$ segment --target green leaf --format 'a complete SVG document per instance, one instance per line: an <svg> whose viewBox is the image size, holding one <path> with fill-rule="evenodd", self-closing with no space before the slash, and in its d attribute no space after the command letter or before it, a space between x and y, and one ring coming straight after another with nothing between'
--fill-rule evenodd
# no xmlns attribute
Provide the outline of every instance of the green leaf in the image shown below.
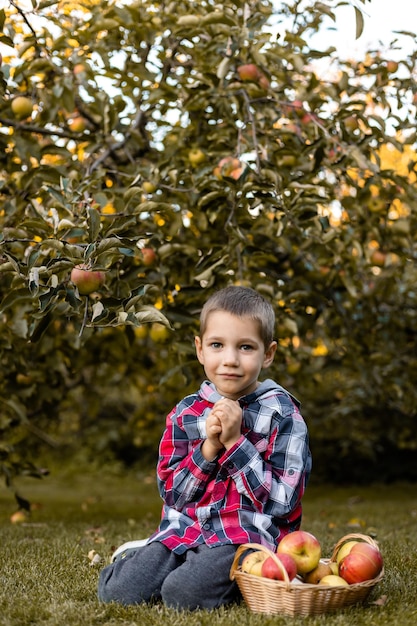
<svg viewBox="0 0 417 626"><path fill-rule="evenodd" d="M355 5L354 10L355 10L356 26L356 33L355 35L356 39L360 38L363 32L364 26L364 20L362 12Z"/></svg>
<svg viewBox="0 0 417 626"><path fill-rule="evenodd" d="M100 213L95 208L89 207L88 210L88 225L89 235L90 241L95 242L98 237L100 229Z"/></svg>
<svg viewBox="0 0 417 626"><path fill-rule="evenodd" d="M10 308L16 304L21 303L28 302L32 302L32 298L30 293L27 288L21 288L17 289L15 288L6 295L3 299L0 305L0 313L4 313Z"/></svg>

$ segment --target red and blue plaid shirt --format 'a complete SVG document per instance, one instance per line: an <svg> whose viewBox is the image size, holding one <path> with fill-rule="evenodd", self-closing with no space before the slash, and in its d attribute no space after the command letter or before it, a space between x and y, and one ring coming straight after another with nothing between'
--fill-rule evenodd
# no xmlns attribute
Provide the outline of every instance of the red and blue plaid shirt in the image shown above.
<svg viewBox="0 0 417 626"><path fill-rule="evenodd" d="M285 389L271 380L265 380L255 391L239 400L243 413L241 437L231 449L222 451L214 461L207 461L200 450L206 435L205 422L214 404L221 397L212 383L204 382L198 392L183 399L167 416L166 427L160 443L157 475L159 492L163 500L162 519L156 532L151 536L150 541L159 541L178 554L204 543L212 547L227 544L260 543L274 549L284 535L300 527L301 519L301 501L311 469L311 459L307 427L299 411L299 404Z"/></svg>

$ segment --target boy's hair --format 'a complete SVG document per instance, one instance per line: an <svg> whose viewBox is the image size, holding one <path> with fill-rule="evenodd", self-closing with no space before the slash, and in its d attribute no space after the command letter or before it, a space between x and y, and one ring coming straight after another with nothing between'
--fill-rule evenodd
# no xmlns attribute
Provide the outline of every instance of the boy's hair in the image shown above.
<svg viewBox="0 0 417 626"><path fill-rule="evenodd" d="M248 317L258 322L260 330L260 334L266 349L274 339L275 327L275 314L272 305L261 296L258 292L251 288L238 286L228 286L211 295L202 308L200 316L200 337L204 335L207 325L207 321L210 313L217 311L224 311L229 313L238 317Z"/></svg>

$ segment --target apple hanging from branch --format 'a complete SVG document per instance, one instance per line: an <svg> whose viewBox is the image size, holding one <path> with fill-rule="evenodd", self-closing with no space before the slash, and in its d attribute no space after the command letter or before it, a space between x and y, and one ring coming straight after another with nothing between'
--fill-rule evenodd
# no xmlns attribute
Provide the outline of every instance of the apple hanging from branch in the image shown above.
<svg viewBox="0 0 417 626"><path fill-rule="evenodd" d="M141 248L140 253L141 251L143 265L148 266L153 266L156 260L156 254L153 248L147 247L143 247L145 248Z"/></svg>
<svg viewBox="0 0 417 626"><path fill-rule="evenodd" d="M23 96L17 96L12 100L11 104L11 108L14 115L18 120L22 120L28 118L32 113L33 109L33 105L32 101L29 97Z"/></svg>
<svg viewBox="0 0 417 626"><path fill-rule="evenodd" d="M91 269L87 264L81 264L74 267L71 272L71 281L77 288L80 295L89 295L99 289L105 283L105 272Z"/></svg>
<svg viewBox="0 0 417 626"><path fill-rule="evenodd" d="M269 80L265 75L255 64L251 63L246 63L238 66L236 70L239 78L243 82L251 82L255 83L260 87L266 91L269 87Z"/></svg>
<svg viewBox="0 0 417 626"><path fill-rule="evenodd" d="M226 156L219 161L217 166L214 168L213 173L218 180L222 180L226 178L231 178L236 181L242 178L247 172L249 167L246 163L242 162L239 158L231 156Z"/></svg>

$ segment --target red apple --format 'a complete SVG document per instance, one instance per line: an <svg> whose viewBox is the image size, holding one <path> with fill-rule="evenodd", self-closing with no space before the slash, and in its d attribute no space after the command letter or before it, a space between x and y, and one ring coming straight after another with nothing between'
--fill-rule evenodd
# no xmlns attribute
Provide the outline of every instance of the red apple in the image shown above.
<svg viewBox="0 0 417 626"><path fill-rule="evenodd" d="M319 563L321 555L321 547L319 542L316 537L308 532L300 530L288 534L282 539L278 545L277 552L279 556L284 553L288 554L294 558L297 566L297 573L301 575L313 570Z"/></svg>
<svg viewBox="0 0 417 626"><path fill-rule="evenodd" d="M305 125L309 125L310 123L314 122L315 118L316 117L312 114L308 112L306 112L301 118L301 124Z"/></svg>
<svg viewBox="0 0 417 626"><path fill-rule="evenodd" d="M142 261L145 266L149 266L153 265L156 259L156 255L155 251L151 248L147 247L141 249L142 259Z"/></svg>
<svg viewBox="0 0 417 626"><path fill-rule="evenodd" d="M397 71L399 66L398 62L391 60L389 61L388 61L386 66L389 73L394 73Z"/></svg>
<svg viewBox="0 0 417 626"><path fill-rule="evenodd" d="M241 167L241 163L239 159L231 156L228 156L221 159L218 164L213 171L214 175L220 180L225 176L230 176L233 171Z"/></svg>
<svg viewBox="0 0 417 626"><path fill-rule="evenodd" d="M88 295L97 290L104 284L105 278L105 273L102 271L94 271L88 268L88 266L82 264L74 267L71 272L71 281L78 289L80 295Z"/></svg>
<svg viewBox="0 0 417 626"><path fill-rule="evenodd" d="M213 173L220 181L225 177L228 178L232 178L237 181L246 172L248 168L247 164L243 162L239 159L231 156L228 156L221 159L216 167L214 168Z"/></svg>
<svg viewBox="0 0 417 626"><path fill-rule="evenodd" d="M265 91L269 89L270 83L267 77L262 73L260 73L258 80L258 84L261 88L265 90Z"/></svg>
<svg viewBox="0 0 417 626"><path fill-rule="evenodd" d="M244 64L237 67L237 73L241 81L246 82L254 82L258 84L262 89L267 90L270 84L268 79L265 75L256 65L252 63L247 63L249 64Z"/></svg>
<svg viewBox="0 0 417 626"><path fill-rule="evenodd" d="M284 580L284 575L282 570L273 558L274 557L269 556L262 562L261 575L264 577L276 580ZM293 557L288 554L283 553L277 557L287 572L289 580L292 580L297 575L297 566Z"/></svg>
<svg viewBox="0 0 417 626"><path fill-rule="evenodd" d="M86 67L85 65L81 63L78 63L74 66L73 71L74 75L76 75L81 74L86 72Z"/></svg>
<svg viewBox="0 0 417 626"><path fill-rule="evenodd" d="M27 521L28 519L28 514L26 511L19 509L10 516L10 522L14 524L19 524Z"/></svg>
<svg viewBox="0 0 417 626"><path fill-rule="evenodd" d="M339 575L343 578L350 584L358 583L373 579L381 572L383 565L383 559L379 549L365 542L358 542L351 550L349 554L343 558L339 566Z"/></svg>
<svg viewBox="0 0 417 626"><path fill-rule="evenodd" d="M373 265L381 267L383 267L385 264L386 259L387 255L383 252L379 250L375 250L371 255L370 259Z"/></svg>
<svg viewBox="0 0 417 626"><path fill-rule="evenodd" d="M298 117L303 118L305 114L305 112L304 105L302 100L297 99L293 101L292 105L292 109L293 111Z"/></svg>
<svg viewBox="0 0 417 626"><path fill-rule="evenodd" d="M260 73L256 65L251 63L249 64L244 64L237 67L237 72L240 80L245 81L252 81L254 82L258 80Z"/></svg>

